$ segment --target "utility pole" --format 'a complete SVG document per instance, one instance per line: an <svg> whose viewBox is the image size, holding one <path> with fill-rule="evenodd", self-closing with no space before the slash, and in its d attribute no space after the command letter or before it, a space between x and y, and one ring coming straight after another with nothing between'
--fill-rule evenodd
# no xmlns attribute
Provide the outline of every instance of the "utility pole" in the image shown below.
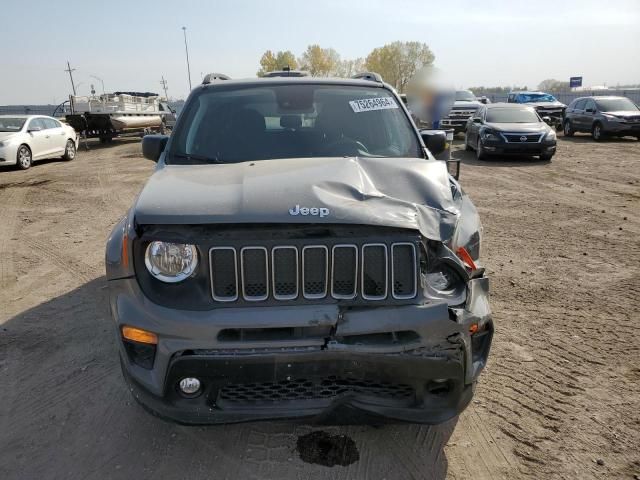
<svg viewBox="0 0 640 480"><path fill-rule="evenodd" d="M193 90L192 89L191 77L190 72L189 57L188 50L186 32L186 28L184 25L182 28L184 36L185 47L187 66L188 73L189 91Z"/></svg>
<svg viewBox="0 0 640 480"><path fill-rule="evenodd" d="M169 99L167 91L167 82L162 75L162 79L160 83L162 86L164 90L166 100L168 101Z"/></svg>
<svg viewBox="0 0 640 480"><path fill-rule="evenodd" d="M67 67L69 67L65 70L64 71L68 72L70 77L71 83L72 85L73 95L76 96L76 90L72 74L72 72L76 70L77 69L71 69L69 62L68 60L67 63Z"/></svg>

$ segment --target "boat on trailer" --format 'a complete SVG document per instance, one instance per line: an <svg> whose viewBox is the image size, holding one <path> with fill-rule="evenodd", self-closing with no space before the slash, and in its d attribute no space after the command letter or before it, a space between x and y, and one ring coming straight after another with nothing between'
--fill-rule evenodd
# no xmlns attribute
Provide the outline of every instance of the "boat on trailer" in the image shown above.
<svg viewBox="0 0 640 480"><path fill-rule="evenodd" d="M67 122L80 134L88 138L100 138L101 142L105 143L122 134L135 134L157 132L164 133L165 129L175 122L175 112L157 94L148 92L116 92L108 94L87 96L70 96L71 113L66 115Z"/></svg>

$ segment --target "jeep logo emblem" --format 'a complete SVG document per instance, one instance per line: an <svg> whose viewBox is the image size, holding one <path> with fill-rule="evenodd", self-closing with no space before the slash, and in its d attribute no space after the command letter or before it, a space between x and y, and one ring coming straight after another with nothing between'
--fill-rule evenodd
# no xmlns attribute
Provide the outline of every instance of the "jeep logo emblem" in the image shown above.
<svg viewBox="0 0 640 480"><path fill-rule="evenodd" d="M289 210L289 214L293 216L301 215L306 216L310 215L314 216L318 216L322 218L330 214L330 210L324 207L318 208L320 207L301 207L297 205Z"/></svg>

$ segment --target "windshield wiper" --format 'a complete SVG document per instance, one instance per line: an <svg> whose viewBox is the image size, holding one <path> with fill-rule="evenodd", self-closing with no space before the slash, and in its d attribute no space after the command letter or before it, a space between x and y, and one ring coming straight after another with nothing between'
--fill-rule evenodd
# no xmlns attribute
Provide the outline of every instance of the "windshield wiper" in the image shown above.
<svg viewBox="0 0 640 480"><path fill-rule="evenodd" d="M213 163L218 164L225 163L218 157L208 157L203 155L191 154L187 154L177 153L172 155L173 157L185 159L190 161L194 161L206 163Z"/></svg>

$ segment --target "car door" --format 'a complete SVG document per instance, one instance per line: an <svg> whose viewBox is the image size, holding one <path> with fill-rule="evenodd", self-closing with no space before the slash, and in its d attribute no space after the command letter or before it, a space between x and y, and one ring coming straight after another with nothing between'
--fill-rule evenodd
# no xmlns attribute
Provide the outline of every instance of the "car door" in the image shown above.
<svg viewBox="0 0 640 480"><path fill-rule="evenodd" d="M576 131L580 131L585 129L584 124L585 124L584 113L584 107L586 103L586 99L580 99L576 101L571 110L567 112L567 116L570 121L572 128Z"/></svg>
<svg viewBox="0 0 640 480"><path fill-rule="evenodd" d="M67 134L61 123L52 118L43 118L43 122L47 125L47 132L49 132L49 138L50 148L49 156L60 156L63 154L66 147Z"/></svg>
<svg viewBox="0 0 640 480"><path fill-rule="evenodd" d="M582 116L583 122L582 120L582 125L581 130L589 132L592 130L594 121L596 117L597 111L595 103L592 99L587 99Z"/></svg>
<svg viewBox="0 0 640 480"><path fill-rule="evenodd" d="M27 133L29 137L29 145L32 151L32 157L34 160L39 159L46 158L47 153L50 149L48 135L45 123L44 123L42 118L34 118L29 121L27 129Z"/></svg>
<svg viewBox="0 0 640 480"><path fill-rule="evenodd" d="M470 123L467 130L468 134L468 139L467 143L470 145L475 146L477 142L479 129L482 124L482 120L484 116L485 107L479 107L471 118Z"/></svg>

